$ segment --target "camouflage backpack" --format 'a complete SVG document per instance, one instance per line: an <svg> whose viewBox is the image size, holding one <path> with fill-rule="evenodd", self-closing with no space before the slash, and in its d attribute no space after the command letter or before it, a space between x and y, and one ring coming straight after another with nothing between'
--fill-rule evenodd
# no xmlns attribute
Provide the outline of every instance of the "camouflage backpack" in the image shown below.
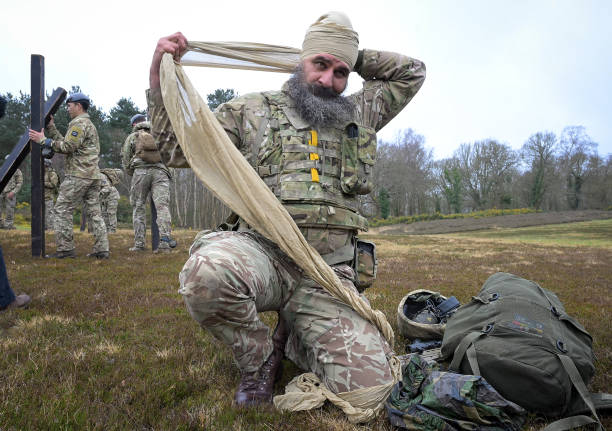
<svg viewBox="0 0 612 431"><path fill-rule="evenodd" d="M106 168L102 168L104 169L100 169L100 172L104 174L108 179L110 183L114 186L118 184L121 180L121 176L122 172L120 169Z"/></svg>
<svg viewBox="0 0 612 431"><path fill-rule="evenodd" d="M153 137L151 134L143 130L139 130L136 134L135 141L135 156L143 160L144 162L153 164L161 162L161 156L158 149Z"/></svg>
<svg viewBox="0 0 612 431"><path fill-rule="evenodd" d="M473 297L471 302L461 307L447 323L442 345L442 359L452 359L450 370L467 374L481 375L504 397L529 411L553 417L564 416L585 412L591 412L596 419L585 416L574 416L551 424L549 429L567 429L591 423L600 425L595 410L599 395L608 398L609 394L590 394L586 388L595 371L593 363L592 338L582 325L568 315L558 297L552 292L531 281L506 273L496 273L487 280L477 296Z"/></svg>

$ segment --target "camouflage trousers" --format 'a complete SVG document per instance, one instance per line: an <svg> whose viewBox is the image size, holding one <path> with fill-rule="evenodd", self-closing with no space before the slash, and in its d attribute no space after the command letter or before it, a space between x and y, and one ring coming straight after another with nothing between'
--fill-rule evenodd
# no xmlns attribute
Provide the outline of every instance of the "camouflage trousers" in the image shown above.
<svg viewBox="0 0 612 431"><path fill-rule="evenodd" d="M16 194L11 198L8 197L8 194L0 193L0 228L14 228L14 215L16 204Z"/></svg>
<svg viewBox="0 0 612 431"><path fill-rule="evenodd" d="M146 223L145 218L147 201L149 194L151 195L157 212L157 224L159 229L160 237L171 235L171 217L169 207L170 183L168 175L160 169L154 168L136 168L132 177L130 196L130 202L133 208L134 245L137 247L144 247L145 243ZM169 248L168 243L161 241L158 248Z"/></svg>
<svg viewBox="0 0 612 431"><path fill-rule="evenodd" d="M117 214L118 202L120 197L119 192L114 188L108 195L100 197L100 203L102 215L107 229L107 233L115 233L117 228Z"/></svg>
<svg viewBox="0 0 612 431"><path fill-rule="evenodd" d="M55 222L54 201L52 198L50 199L45 200L45 230L54 230Z"/></svg>
<svg viewBox="0 0 612 431"><path fill-rule="evenodd" d="M181 293L193 318L231 349L241 372L248 373L258 370L272 352L273 344L269 328L259 319L258 312L277 310L286 322L290 332L284 355L303 369L313 372L335 393L393 382L387 359L392 350L376 328L344 303L334 298L309 278L275 245L254 232L200 232L190 250L190 256L179 276ZM350 265L342 264L333 267L343 284L357 293L352 281L354 274Z"/></svg>
<svg viewBox="0 0 612 431"><path fill-rule="evenodd" d="M99 193L101 184L101 180L88 179L71 176L66 176L59 189L59 194L55 206L55 240L58 251L68 251L74 249L73 230L73 214L75 207L83 202L83 210L86 212L87 218L91 220L93 225L93 234L95 239L93 248L93 252L109 251L109 246L106 228L102 216L99 201Z"/></svg>

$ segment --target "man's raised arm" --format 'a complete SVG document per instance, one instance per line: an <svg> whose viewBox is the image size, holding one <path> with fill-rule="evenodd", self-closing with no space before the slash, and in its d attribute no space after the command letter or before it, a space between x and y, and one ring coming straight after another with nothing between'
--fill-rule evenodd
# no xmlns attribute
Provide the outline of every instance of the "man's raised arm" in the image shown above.
<svg viewBox="0 0 612 431"><path fill-rule="evenodd" d="M364 49L359 54L354 70L365 80L362 90L355 94L357 105L361 112L363 122L377 131L381 129L403 109L420 89L425 79L426 71L424 63L416 59L397 53Z"/></svg>
<svg viewBox="0 0 612 431"><path fill-rule="evenodd" d="M163 161L166 166L177 167L189 167L187 162L175 136L173 129L164 106L160 86L160 67L162 58L165 53L171 53L177 62L186 49L187 44L187 40L179 31L175 34L161 38L158 42L154 52L150 70L150 87L147 93L148 112L151 120L151 131L160 152Z"/></svg>

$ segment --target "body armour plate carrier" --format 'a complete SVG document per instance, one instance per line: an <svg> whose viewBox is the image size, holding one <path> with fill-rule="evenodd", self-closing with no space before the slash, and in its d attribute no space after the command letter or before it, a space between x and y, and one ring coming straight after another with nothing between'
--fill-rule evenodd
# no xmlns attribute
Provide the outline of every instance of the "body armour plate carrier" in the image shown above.
<svg viewBox="0 0 612 431"><path fill-rule="evenodd" d="M319 226L323 225L352 229L367 230L367 220L358 213L358 194L368 194L372 191L371 175L376 153L376 135L374 129L351 122L344 126L314 130L299 117L296 110L287 103L287 96L280 92L263 93L270 105L270 118L262 137L262 143L257 152L257 170L260 176L285 206L298 225Z"/></svg>

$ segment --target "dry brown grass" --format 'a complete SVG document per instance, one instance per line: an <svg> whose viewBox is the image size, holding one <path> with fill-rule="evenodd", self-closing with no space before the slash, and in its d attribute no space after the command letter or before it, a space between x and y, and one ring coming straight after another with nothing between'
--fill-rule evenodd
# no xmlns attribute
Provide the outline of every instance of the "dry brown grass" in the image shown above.
<svg viewBox="0 0 612 431"><path fill-rule="evenodd" d="M337 409L329 406L314 411L289 414L268 409L240 410L232 406L233 391L238 381L238 373L228 351L197 326L188 314L178 292L178 273L186 259L194 231L178 231L179 249L168 255L130 254L127 250L132 240L132 231L122 230L111 238L111 260L93 262L84 256L91 249L92 239L88 234L76 234L78 259L61 261L31 258L29 233L22 231L3 231L1 241L12 286L17 292L26 291L34 297L28 310L11 310L0 313L0 366L3 371L0 381L0 430L76 429L121 430L205 429L210 430L390 430L385 418L364 426L351 426ZM611 297L612 251L610 247L569 247L442 236L375 236L380 256L379 279L367 293L374 307L383 310L394 328L397 304L408 291L423 287L456 297L464 304L476 293L488 276L497 271L510 272L535 281L557 293L569 312L581 321L593 336L597 363L597 374L592 383L592 390L612 392L612 301ZM283 384L300 372L286 360ZM534 417L524 429L538 429L543 422ZM398 339L396 349L402 354L403 340ZM608 415L604 425L612 428L612 421ZM268 314L263 317L271 323L275 316Z"/></svg>

